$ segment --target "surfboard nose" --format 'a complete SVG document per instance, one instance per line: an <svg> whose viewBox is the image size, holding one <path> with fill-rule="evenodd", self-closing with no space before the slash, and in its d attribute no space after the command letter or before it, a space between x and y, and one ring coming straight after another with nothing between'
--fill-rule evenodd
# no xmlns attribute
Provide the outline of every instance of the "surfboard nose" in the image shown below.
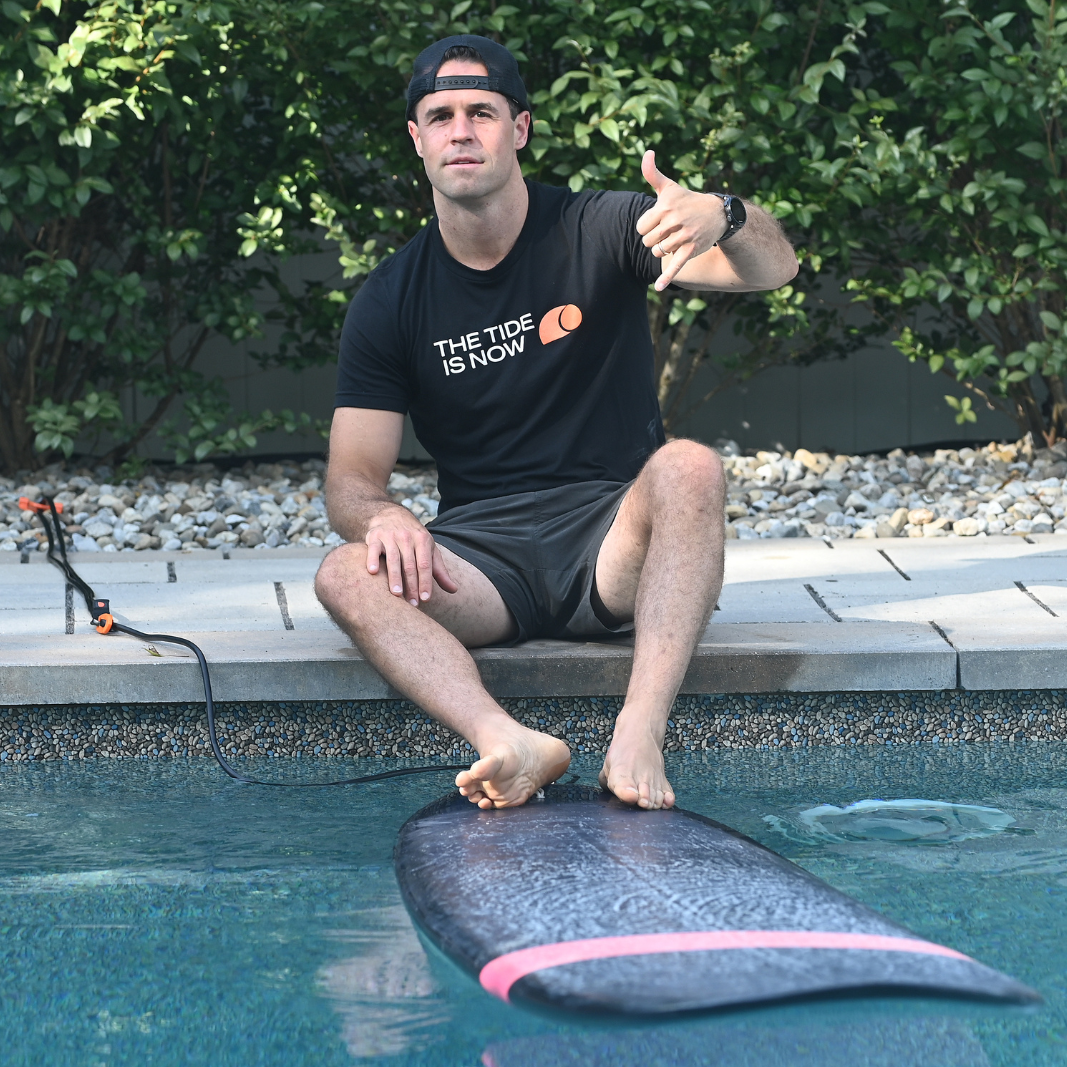
<svg viewBox="0 0 1067 1067"><path fill-rule="evenodd" d="M500 999L540 1007L598 1013L658 1015L716 1009L803 997L844 995L864 991L970 997L1016 1003L1040 1001L1035 991L951 948L921 939L749 838L683 808L649 813L630 808L595 790L552 787L543 801L516 809L478 813L460 797L448 797L412 817L401 830L395 854L398 882L409 912L428 937Z"/></svg>

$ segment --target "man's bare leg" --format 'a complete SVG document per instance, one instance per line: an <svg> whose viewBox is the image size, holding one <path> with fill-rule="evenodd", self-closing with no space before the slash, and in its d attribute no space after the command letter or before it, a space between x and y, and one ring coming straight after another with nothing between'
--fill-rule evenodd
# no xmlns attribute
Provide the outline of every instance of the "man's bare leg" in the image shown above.
<svg viewBox="0 0 1067 1067"><path fill-rule="evenodd" d="M384 567L377 575L367 572L367 545L352 542L326 556L316 578L316 593L326 609L364 655L396 690L470 742L481 757L455 779L461 793L483 808L520 805L542 786L558 778L569 765L570 751L563 741L524 727L509 716L486 690L467 648L509 639L515 632L514 620L492 583L473 566L439 545L437 550L447 554L447 567L460 589L451 595L436 585L430 599L418 607L390 592Z"/></svg>
<svg viewBox="0 0 1067 1067"><path fill-rule="evenodd" d="M619 620L634 619L635 649L631 678L600 777L601 783L623 801L647 808L672 807L675 797L665 773L662 751L667 719L693 652L718 598L723 577L724 483L721 461L711 449L690 441L675 441L664 446L651 457L622 503L618 515L601 548L596 567L597 590L606 609Z"/></svg>

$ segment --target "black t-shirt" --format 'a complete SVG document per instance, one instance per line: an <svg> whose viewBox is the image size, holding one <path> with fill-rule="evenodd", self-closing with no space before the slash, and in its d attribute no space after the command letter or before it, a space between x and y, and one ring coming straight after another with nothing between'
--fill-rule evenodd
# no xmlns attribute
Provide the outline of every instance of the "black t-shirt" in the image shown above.
<svg viewBox="0 0 1067 1067"><path fill-rule="evenodd" d="M529 211L516 245L502 262L487 272L468 268L447 254L435 220L369 276L350 304L341 338L336 405L410 413L417 437L438 463L441 510L474 501L591 480L630 481L664 437L653 379L653 353L646 311L646 287L660 275L660 266L635 229L636 220L656 201L638 193L591 191L579 193L529 182Z"/></svg>

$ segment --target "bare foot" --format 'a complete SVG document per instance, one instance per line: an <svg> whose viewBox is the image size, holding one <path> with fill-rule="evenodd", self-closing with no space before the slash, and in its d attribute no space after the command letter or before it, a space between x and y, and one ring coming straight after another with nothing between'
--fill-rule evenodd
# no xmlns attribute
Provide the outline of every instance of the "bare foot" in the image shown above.
<svg viewBox="0 0 1067 1067"><path fill-rule="evenodd" d="M561 740L514 723L502 732L499 739L487 746L478 760L473 763L469 771L461 771L456 778L456 784L461 794L483 809L519 806L546 784L553 782L566 771L571 755L568 746Z"/></svg>
<svg viewBox="0 0 1067 1067"><path fill-rule="evenodd" d="M652 734L646 722L640 720L630 723L620 714L599 778L600 784L625 803L633 804L646 809L671 808L675 802L675 794L666 776L661 744Z"/></svg>

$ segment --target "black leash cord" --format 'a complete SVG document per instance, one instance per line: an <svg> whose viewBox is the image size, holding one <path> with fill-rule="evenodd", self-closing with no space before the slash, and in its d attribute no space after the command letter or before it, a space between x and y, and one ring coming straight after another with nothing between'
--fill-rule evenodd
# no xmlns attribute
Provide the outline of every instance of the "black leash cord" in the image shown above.
<svg viewBox="0 0 1067 1067"><path fill-rule="evenodd" d="M201 649L192 641L178 636L144 633L115 621L109 610L109 602L97 598L93 590L77 573L67 558L65 542L54 500L46 496L43 502L30 506L40 513L49 544L47 558L62 571L67 581L82 594L94 625L101 634L120 632L150 643L162 642L184 646L195 654L200 668L205 695L209 737L212 750L219 765L228 776L242 783L287 788L310 788L364 784L396 777L433 772L467 770L469 765L429 765L396 769L349 779L321 782L287 782L265 781L247 777L236 770L226 761L217 737L214 705L207 662Z"/></svg>

